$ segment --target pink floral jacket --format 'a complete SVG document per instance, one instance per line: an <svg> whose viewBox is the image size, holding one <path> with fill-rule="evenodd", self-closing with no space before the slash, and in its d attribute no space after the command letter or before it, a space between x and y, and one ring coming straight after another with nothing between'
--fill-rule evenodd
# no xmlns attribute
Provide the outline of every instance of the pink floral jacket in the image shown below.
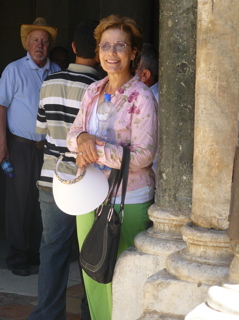
<svg viewBox="0 0 239 320"><path fill-rule="evenodd" d="M113 168L119 168L121 164L122 154L122 146L129 146L131 152L130 167L127 191L135 190L147 186L153 187L155 183L154 173L151 167L155 155L157 144L157 129L158 125L157 116L157 103L151 91L144 83L140 81L137 75L124 85L113 95L111 100L116 108L116 114L114 124L114 130L116 134L116 145L107 143L103 146L97 146L99 157L98 163ZM77 136L83 131L87 131L90 117L95 104L102 89L108 81L108 76L106 78L91 84L85 93L80 110L67 136L67 145L69 150L73 152L77 152ZM104 175L109 176L109 170L104 170Z"/></svg>

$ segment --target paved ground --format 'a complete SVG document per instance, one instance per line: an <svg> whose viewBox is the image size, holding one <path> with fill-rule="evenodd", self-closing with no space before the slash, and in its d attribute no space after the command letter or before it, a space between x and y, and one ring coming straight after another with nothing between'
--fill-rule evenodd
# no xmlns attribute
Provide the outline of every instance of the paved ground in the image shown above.
<svg viewBox="0 0 239 320"><path fill-rule="evenodd" d="M0 320L26 320L36 304L37 304L37 289L38 275L31 275L26 277L22 277L14 275L7 269L5 261L7 250L7 245L4 232L1 225L0 232ZM73 252L72 255L72 260L69 277L67 293L67 320L81 320L81 308L80 310L81 299L83 295L83 288L78 267L77 254Z"/></svg>

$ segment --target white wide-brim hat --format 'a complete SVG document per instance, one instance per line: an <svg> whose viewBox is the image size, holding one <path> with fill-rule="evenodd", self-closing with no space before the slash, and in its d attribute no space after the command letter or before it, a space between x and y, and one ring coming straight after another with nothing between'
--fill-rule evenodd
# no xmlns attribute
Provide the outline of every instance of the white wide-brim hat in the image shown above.
<svg viewBox="0 0 239 320"><path fill-rule="evenodd" d="M63 157L60 157L57 162L53 179L53 195L56 203L59 208L64 212L70 215L80 215L85 214L92 211L104 202L108 193L109 187L108 181L104 174L97 168L95 168L93 164L88 164L84 171L78 170L76 179L70 180L66 180L63 173L58 173L58 167Z"/></svg>

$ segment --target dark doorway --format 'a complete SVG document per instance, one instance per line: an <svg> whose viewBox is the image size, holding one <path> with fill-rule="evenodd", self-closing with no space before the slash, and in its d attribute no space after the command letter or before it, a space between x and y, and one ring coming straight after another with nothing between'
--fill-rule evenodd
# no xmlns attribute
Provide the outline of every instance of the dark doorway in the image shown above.
<svg viewBox="0 0 239 320"><path fill-rule="evenodd" d="M7 64L25 55L25 51L22 47L20 39L20 28L21 24L31 24L37 16L44 16L51 25L58 27L58 37L56 45L67 47L71 53L71 45L73 32L78 23L87 18L95 19L99 20L104 17L110 14L118 14L131 17L136 20L143 31L144 35L144 41L158 46L159 24L159 0L68 0L1 0L0 5L1 18L0 21L0 35L2 47L0 54L0 74Z"/></svg>

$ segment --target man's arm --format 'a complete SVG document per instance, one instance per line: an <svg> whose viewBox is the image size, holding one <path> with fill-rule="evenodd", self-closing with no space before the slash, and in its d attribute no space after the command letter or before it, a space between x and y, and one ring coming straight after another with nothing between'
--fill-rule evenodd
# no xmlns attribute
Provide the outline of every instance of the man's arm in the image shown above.
<svg viewBox="0 0 239 320"><path fill-rule="evenodd" d="M7 110L5 106L0 105L0 163L7 157L9 156L7 145L6 132L6 124Z"/></svg>

